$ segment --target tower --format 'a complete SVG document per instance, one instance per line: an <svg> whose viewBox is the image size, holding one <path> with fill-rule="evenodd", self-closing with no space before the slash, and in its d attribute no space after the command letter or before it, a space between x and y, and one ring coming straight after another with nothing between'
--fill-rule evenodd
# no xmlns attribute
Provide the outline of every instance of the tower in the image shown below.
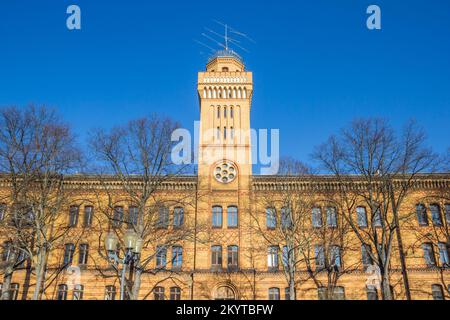
<svg viewBox="0 0 450 320"><path fill-rule="evenodd" d="M250 113L253 89L252 73L246 70L242 60L233 50L219 50L209 60L206 66L206 71L198 73L198 82L197 86L199 99L200 112L199 162L198 166L199 188L209 190L239 190L248 189L252 172L250 125Z"/></svg>

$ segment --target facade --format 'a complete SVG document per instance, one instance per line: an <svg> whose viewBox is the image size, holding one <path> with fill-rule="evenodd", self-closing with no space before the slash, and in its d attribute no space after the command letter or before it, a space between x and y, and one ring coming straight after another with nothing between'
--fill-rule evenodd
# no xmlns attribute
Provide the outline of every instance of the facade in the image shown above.
<svg viewBox="0 0 450 320"><path fill-rule="evenodd" d="M296 299L316 299L325 297L339 299L381 299L380 288L370 283L377 280L377 272L362 251L361 240L348 228L345 233L329 233L343 225L342 212L345 208L339 195L340 182L333 176L258 176L252 174L251 147L249 132L253 90L253 77L238 56L228 50L211 57L204 72L199 72L197 86L200 108L200 133L198 175L173 177L160 183L156 197L163 205L154 210L160 225L148 234L144 242L139 265L129 265L125 276L128 286L140 281L138 299L286 299L292 296L289 279L294 279ZM114 177L100 179L96 176L71 176L64 181L71 195L55 224L53 235L60 235L50 253L42 299L81 299L92 300L119 299L121 279L120 266L116 271L104 248L104 238L110 231L122 238L132 226L138 211L127 198L120 181ZM401 233L412 299L450 298L449 247L450 201L449 196L450 174L421 175L401 209ZM295 271L289 272L283 237L290 233L283 229L285 198L294 198L300 203L299 197L304 197L309 204L303 217L296 220L299 237L292 242L308 247L295 262ZM32 299L36 271L25 261L12 274L11 296L15 299ZM406 299L397 239L392 250L390 282L395 299ZM354 205L354 214L361 228L372 228L369 210L362 203ZM10 182L7 177L2 177L0 188L5 200L1 208L0 218L7 212ZM2 260L4 267L9 259L8 246L4 244ZM318 233L307 230L325 230L327 240L318 241ZM328 250L334 265L331 272L319 270L329 265ZM0 238L7 242L8 234L3 230ZM325 290L334 290L332 295L324 295ZM141 270L139 279L132 273Z"/></svg>

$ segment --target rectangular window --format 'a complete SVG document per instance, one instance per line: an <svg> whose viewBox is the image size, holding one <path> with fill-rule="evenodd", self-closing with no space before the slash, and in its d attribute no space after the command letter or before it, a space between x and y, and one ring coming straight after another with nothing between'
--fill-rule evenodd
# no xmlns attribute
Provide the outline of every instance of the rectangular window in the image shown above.
<svg viewBox="0 0 450 320"><path fill-rule="evenodd" d="M158 245L156 248L156 268L162 268L162 269L166 268L167 262L167 247L164 245Z"/></svg>
<svg viewBox="0 0 450 320"><path fill-rule="evenodd" d="M112 226L115 228L120 228L122 224L123 220L123 207L121 206L118 206L114 207Z"/></svg>
<svg viewBox="0 0 450 320"><path fill-rule="evenodd" d="M382 227L382 217L380 209L380 207L377 207L374 212L372 216L372 226L375 227Z"/></svg>
<svg viewBox="0 0 450 320"><path fill-rule="evenodd" d="M268 259L267 264L268 262L268 267L269 271L273 271L278 270L279 265L278 262L278 247L276 246L270 246L268 249Z"/></svg>
<svg viewBox="0 0 450 320"><path fill-rule="evenodd" d="M218 269L222 267L222 247L217 245L215 245L211 247L211 267L215 269Z"/></svg>
<svg viewBox="0 0 450 320"><path fill-rule="evenodd" d="M438 284L433 284L432 287L432 294L433 300L445 300L442 285Z"/></svg>
<svg viewBox="0 0 450 320"><path fill-rule="evenodd" d="M228 117L227 116L227 107L224 107L223 111L224 109L224 118Z"/></svg>
<svg viewBox="0 0 450 320"><path fill-rule="evenodd" d="M227 226L230 227L237 227L238 225L238 208L235 206L229 206L227 209Z"/></svg>
<svg viewBox="0 0 450 320"><path fill-rule="evenodd" d="M293 223L291 213L291 211L289 207L285 207L281 208L281 226L282 228L289 229L293 227Z"/></svg>
<svg viewBox="0 0 450 320"><path fill-rule="evenodd" d="M378 295L377 288L374 286L372 286L370 285L366 287L367 296L367 300L378 300Z"/></svg>
<svg viewBox="0 0 450 320"><path fill-rule="evenodd" d="M76 227L78 222L79 211L79 207L77 206L71 206L69 210L69 227Z"/></svg>
<svg viewBox="0 0 450 320"><path fill-rule="evenodd" d="M238 266L238 246L234 245L230 245L232 246L228 246L227 251L227 265L229 270L237 270Z"/></svg>
<svg viewBox="0 0 450 320"><path fill-rule="evenodd" d="M165 295L164 291L165 291L163 287L155 287L153 291L154 293L154 300L165 300Z"/></svg>
<svg viewBox="0 0 450 320"><path fill-rule="evenodd" d="M129 208L128 217L128 224L131 228L131 226L136 226L138 223L139 216L139 212L138 207L134 206L130 206Z"/></svg>
<svg viewBox="0 0 450 320"><path fill-rule="evenodd" d="M93 206L85 206L84 208L84 212L83 227L88 227L92 226L93 216L94 211L93 210Z"/></svg>
<svg viewBox="0 0 450 320"><path fill-rule="evenodd" d="M234 128L232 127L230 127L230 139L233 140L234 138Z"/></svg>
<svg viewBox="0 0 450 320"><path fill-rule="evenodd" d="M282 251L282 261L283 265L285 268L289 268L290 267L289 263L294 261L293 257L291 256L293 253L293 251L290 246L283 246Z"/></svg>
<svg viewBox="0 0 450 320"><path fill-rule="evenodd" d="M322 218L321 209L317 207L316 207L312 209L312 223L313 227L318 228L322 227Z"/></svg>
<svg viewBox="0 0 450 320"><path fill-rule="evenodd" d="M4 203L0 204L0 221L1 221L5 218L6 214L6 204L2 204Z"/></svg>
<svg viewBox="0 0 450 320"><path fill-rule="evenodd" d="M325 266L325 256L324 249L322 245L315 245L315 261L316 269L323 269Z"/></svg>
<svg viewBox="0 0 450 320"><path fill-rule="evenodd" d="M370 245L366 244L362 244L361 246L362 262L364 267L367 267L373 264L372 258L370 254L371 250L371 249Z"/></svg>
<svg viewBox="0 0 450 320"><path fill-rule="evenodd" d="M328 295L327 293L328 291L326 287L319 287L318 290L318 299L321 300L328 300Z"/></svg>
<svg viewBox="0 0 450 320"><path fill-rule="evenodd" d="M87 244L80 244L79 247L79 262L78 260L79 265L86 265L88 261L88 255L89 245Z"/></svg>
<svg viewBox="0 0 450 320"><path fill-rule="evenodd" d="M422 246L424 254L425 263L429 266L435 266L436 264L434 249L432 243L424 243Z"/></svg>
<svg viewBox="0 0 450 320"><path fill-rule="evenodd" d="M442 219L439 205L437 204L431 204L430 207L431 214L433 225L438 226L442 226Z"/></svg>
<svg viewBox="0 0 450 320"><path fill-rule="evenodd" d="M169 224L169 209L166 207L164 206L160 206L158 210L158 216L157 227L160 228L167 228Z"/></svg>
<svg viewBox="0 0 450 320"><path fill-rule="evenodd" d="M176 207L174 208L173 217L173 226L176 227L180 227L183 225L184 221L184 209L181 207Z"/></svg>
<svg viewBox="0 0 450 320"><path fill-rule="evenodd" d="M416 207L416 214L418 222L420 226L427 226L428 224L428 220L426 207L422 204L417 204Z"/></svg>
<svg viewBox="0 0 450 320"><path fill-rule="evenodd" d="M439 242L438 245L439 251L439 255L441 266L446 267L450 267L449 252L450 251L448 246L447 243L443 242Z"/></svg>
<svg viewBox="0 0 450 320"><path fill-rule="evenodd" d="M445 204L445 213L447 224L449 224L450 226L450 204Z"/></svg>
<svg viewBox="0 0 450 320"><path fill-rule="evenodd" d="M333 300L345 300L345 291L344 287L340 286L338 286L334 288L333 295Z"/></svg>
<svg viewBox="0 0 450 320"><path fill-rule="evenodd" d="M340 268L342 267L342 263L341 250L340 246L334 245L332 246L331 247L331 266L334 267Z"/></svg>
<svg viewBox="0 0 450 320"><path fill-rule="evenodd" d="M221 228L222 226L222 207L218 206L214 206L212 209L212 226L216 228Z"/></svg>
<svg viewBox="0 0 450 320"><path fill-rule="evenodd" d="M12 300L16 300L18 299L19 289L19 284L17 283L11 283L10 286L10 294L9 299Z"/></svg>
<svg viewBox="0 0 450 320"><path fill-rule="evenodd" d="M63 265L66 266L71 265L73 260L73 257L75 249L75 245L71 243L67 244L65 244L64 256L63 261Z"/></svg>
<svg viewBox="0 0 450 320"><path fill-rule="evenodd" d="M75 285L73 292L73 300L83 300L84 285Z"/></svg>
<svg viewBox="0 0 450 320"><path fill-rule="evenodd" d="M217 140L220 140L220 135L221 131L220 133L220 127L217 127L216 132L216 136Z"/></svg>
<svg viewBox="0 0 450 320"><path fill-rule="evenodd" d="M230 118L234 118L234 108L232 107L230 107Z"/></svg>
<svg viewBox="0 0 450 320"><path fill-rule="evenodd" d="M276 219L276 209L274 208L266 208L266 224L268 229L275 229L276 227L277 222Z"/></svg>
<svg viewBox="0 0 450 320"><path fill-rule="evenodd" d="M357 223L360 228L365 228L368 226L367 215L365 207L360 206L356 208L357 219Z"/></svg>
<svg viewBox="0 0 450 320"><path fill-rule="evenodd" d="M170 290L170 300L181 300L181 289L178 287L171 287Z"/></svg>
<svg viewBox="0 0 450 320"><path fill-rule="evenodd" d="M182 266L183 254L183 250L181 246L173 246L172 249L172 268L176 269L180 269Z"/></svg>
<svg viewBox="0 0 450 320"><path fill-rule="evenodd" d="M280 300L280 292L279 288L269 288L269 292L268 295L269 300Z"/></svg>
<svg viewBox="0 0 450 320"><path fill-rule="evenodd" d="M115 300L116 296L116 287L112 285L109 285L105 287L105 299L103 300Z"/></svg>
<svg viewBox="0 0 450 320"><path fill-rule="evenodd" d="M58 285L57 296L57 300L67 300L67 285L63 284L59 284L61 285Z"/></svg>
<svg viewBox="0 0 450 320"><path fill-rule="evenodd" d="M337 226L337 211L335 207L328 207L326 208L327 220L327 226L329 227L336 228Z"/></svg>
<svg viewBox="0 0 450 320"><path fill-rule="evenodd" d="M227 138L227 129L228 128L224 127L224 132L223 130L224 134L224 140L228 139Z"/></svg>

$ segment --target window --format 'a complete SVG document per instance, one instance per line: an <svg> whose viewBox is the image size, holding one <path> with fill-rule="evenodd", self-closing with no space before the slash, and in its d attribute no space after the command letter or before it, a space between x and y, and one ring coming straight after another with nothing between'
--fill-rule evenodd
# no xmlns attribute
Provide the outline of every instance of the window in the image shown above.
<svg viewBox="0 0 450 320"><path fill-rule="evenodd" d="M445 204L445 213L447 224L450 224L450 204Z"/></svg>
<svg viewBox="0 0 450 320"><path fill-rule="evenodd" d="M285 300L291 300L290 288L288 287L286 288L285 289ZM293 299L295 300L295 292L294 290L294 295Z"/></svg>
<svg viewBox="0 0 450 320"><path fill-rule="evenodd" d="M382 227L382 218L381 214L380 207L377 207L374 212L372 218L372 226L375 227Z"/></svg>
<svg viewBox="0 0 450 320"><path fill-rule="evenodd" d="M19 289L19 284L17 283L11 283L10 286L10 295L9 299L12 300L16 300L18 299Z"/></svg>
<svg viewBox="0 0 450 320"><path fill-rule="evenodd" d="M5 218L6 214L6 204L2 204L4 203L0 204L0 221L1 221Z"/></svg>
<svg viewBox="0 0 450 320"><path fill-rule="evenodd" d="M233 141L234 137L234 128L232 127L230 127L230 139L232 139Z"/></svg>
<svg viewBox="0 0 450 320"><path fill-rule="evenodd" d="M234 118L234 108L232 107L230 107L230 118Z"/></svg>
<svg viewBox="0 0 450 320"><path fill-rule="evenodd" d="M360 206L356 208L357 219L357 223L360 228L366 228L368 225L366 209L365 207Z"/></svg>
<svg viewBox="0 0 450 320"><path fill-rule="evenodd" d="M315 245L315 261L316 269L323 269L325 266L325 256L324 249L322 245Z"/></svg>
<svg viewBox="0 0 450 320"><path fill-rule="evenodd" d="M228 128L224 127L224 140L228 139L227 138L227 129Z"/></svg>
<svg viewBox="0 0 450 320"><path fill-rule="evenodd" d="M445 300L444 295L443 289L441 285L439 284L433 284L432 287L432 294L433 300Z"/></svg>
<svg viewBox="0 0 450 320"><path fill-rule="evenodd" d="M370 245L366 244L362 244L361 246L362 262L364 267L367 267L373 264L372 258L370 254L371 250L371 249Z"/></svg>
<svg viewBox="0 0 450 320"><path fill-rule="evenodd" d="M79 211L79 207L77 206L71 206L69 210L69 227L76 227L78 222Z"/></svg>
<svg viewBox="0 0 450 320"><path fill-rule="evenodd" d="M273 271L278 270L278 265L279 267L278 260L278 247L276 246L270 246L268 249L268 269Z"/></svg>
<svg viewBox="0 0 450 320"><path fill-rule="evenodd" d="M425 261L428 266L435 266L436 264L436 263L433 246L432 243L424 243L422 246L424 253L424 257Z"/></svg>
<svg viewBox="0 0 450 320"><path fill-rule="evenodd" d="M313 227L318 228L320 228L322 225L322 220L321 209L317 207L314 207L312 210L312 223Z"/></svg>
<svg viewBox="0 0 450 320"><path fill-rule="evenodd" d="M328 299L327 288L325 287L319 287L318 290L318 299L321 300L326 300Z"/></svg>
<svg viewBox="0 0 450 320"><path fill-rule="evenodd" d="M371 286L371 285L366 287L367 299L368 300L378 300L378 295L377 288L375 286Z"/></svg>
<svg viewBox="0 0 450 320"><path fill-rule="evenodd" d="M211 247L211 267L214 268L221 268L222 266L222 247L219 245L215 245Z"/></svg>
<svg viewBox="0 0 450 320"><path fill-rule="evenodd" d="M281 208L281 227L287 229L291 228L293 227L293 223L291 213L291 211L289 207L285 207Z"/></svg>
<svg viewBox="0 0 450 320"><path fill-rule="evenodd" d="M277 222L276 219L276 209L274 208L266 208L266 224L268 229L275 229L276 227Z"/></svg>
<svg viewBox="0 0 450 320"><path fill-rule="evenodd" d="M218 106L217 109L217 118L220 118L220 106Z"/></svg>
<svg viewBox="0 0 450 320"><path fill-rule="evenodd" d="M67 266L72 264L74 252L75 250L75 245L71 243L67 244L65 244L65 248L64 252L63 263L64 266Z"/></svg>
<svg viewBox="0 0 450 320"><path fill-rule="evenodd" d="M83 227L90 227L92 224L93 219L93 215L94 211L93 210L93 206L86 206L85 205L84 210Z"/></svg>
<svg viewBox="0 0 450 320"><path fill-rule="evenodd" d="M223 110L224 112L224 118L228 117L227 116L227 107L225 106Z"/></svg>
<svg viewBox="0 0 450 320"><path fill-rule="evenodd" d="M2 246L3 247L2 254L2 261L4 262L6 262L11 261L9 260L13 258L11 258L13 253L13 246L11 242L9 241L5 241Z"/></svg>
<svg viewBox="0 0 450 320"><path fill-rule="evenodd" d="M158 208L158 217L157 226L160 228L167 228L169 223L169 210L167 207L163 206L162 206Z"/></svg>
<svg viewBox="0 0 450 320"><path fill-rule="evenodd" d="M165 268L167 264L167 247L163 245L158 245L156 249L156 268Z"/></svg>
<svg viewBox="0 0 450 320"><path fill-rule="evenodd" d="M227 67L222 67L222 72L228 72L229 70L229 68Z"/></svg>
<svg viewBox="0 0 450 320"><path fill-rule="evenodd" d="M449 253L449 246L444 242L439 242L438 245L439 250L439 254L440 262L443 267L447 267L450 266Z"/></svg>
<svg viewBox="0 0 450 320"><path fill-rule="evenodd" d="M416 213L419 225L422 226L427 226L428 224L428 220L426 207L422 204L417 204L416 207Z"/></svg>
<svg viewBox="0 0 450 320"><path fill-rule="evenodd" d="M73 292L73 300L83 300L84 285L75 285Z"/></svg>
<svg viewBox="0 0 450 320"><path fill-rule="evenodd" d="M238 225L238 208L235 206L229 206L227 209L227 226L230 227L237 227Z"/></svg>
<svg viewBox="0 0 450 320"><path fill-rule="evenodd" d="M344 287L340 286L338 286L334 288L333 295L333 300L345 300L345 291Z"/></svg>
<svg viewBox="0 0 450 320"><path fill-rule="evenodd" d="M341 250L340 246L334 245L332 246L331 247L331 266L336 268L340 268L342 267L342 263Z"/></svg>
<svg viewBox="0 0 450 320"><path fill-rule="evenodd" d="M212 209L212 226L216 228L218 228L222 227L222 207L218 206L214 206Z"/></svg>
<svg viewBox="0 0 450 320"><path fill-rule="evenodd" d="M280 300L280 292L279 288L269 288L269 292L268 295L269 300Z"/></svg>
<svg viewBox="0 0 450 320"><path fill-rule="evenodd" d="M180 227L183 225L184 221L184 209L181 207L175 207L173 213L173 226L176 227Z"/></svg>
<svg viewBox="0 0 450 320"><path fill-rule="evenodd" d="M165 293L163 292L166 290L162 287L155 287L153 291L154 293L154 300L165 300Z"/></svg>
<svg viewBox="0 0 450 320"><path fill-rule="evenodd" d="M289 267L289 262L291 261L292 263L293 259L293 253L292 246L286 246L288 245L284 246L283 245L282 252L282 262L284 267Z"/></svg>
<svg viewBox="0 0 450 320"><path fill-rule="evenodd" d="M136 226L138 223L139 216L139 212L138 207L134 206L130 206L128 210L128 223L130 227L132 226Z"/></svg>
<svg viewBox="0 0 450 320"><path fill-rule="evenodd" d="M113 217L112 226L115 228L120 228L122 224L123 220L123 207L119 206L115 206L117 207L114 207Z"/></svg>
<svg viewBox="0 0 450 320"><path fill-rule="evenodd" d="M327 226L329 227L336 228L337 226L337 215L336 208L334 207L328 207L326 208L327 220Z"/></svg>
<svg viewBox="0 0 450 320"><path fill-rule="evenodd" d="M109 285L105 287L105 299L103 300L115 300L116 296L116 287L112 285Z"/></svg>
<svg viewBox="0 0 450 320"><path fill-rule="evenodd" d="M220 135L221 131L220 133L220 127L217 127L216 130L216 139L219 140L220 140Z"/></svg>
<svg viewBox="0 0 450 320"><path fill-rule="evenodd" d="M80 244L79 247L79 256L78 263L81 265L86 265L88 261L88 255L89 245L87 244Z"/></svg>
<svg viewBox="0 0 450 320"><path fill-rule="evenodd" d="M181 300L181 289L178 287L171 287L170 290L170 300Z"/></svg>
<svg viewBox="0 0 450 320"><path fill-rule="evenodd" d="M180 246L173 246L172 249L172 268L176 269L180 269L182 267L183 253L183 248Z"/></svg>
<svg viewBox="0 0 450 320"><path fill-rule="evenodd" d="M229 270L237 270L238 266L238 246L234 245L230 245L227 249L227 266Z"/></svg>
<svg viewBox="0 0 450 320"><path fill-rule="evenodd" d="M318 296L319 300L326 300L330 299L335 300L345 300L345 292L344 287L338 286L336 286L332 292L332 293L330 296L328 293L328 289L325 287L319 287L318 290Z"/></svg>
<svg viewBox="0 0 450 320"><path fill-rule="evenodd" d="M439 205L437 204L431 204L430 207L431 214L433 225L438 226L442 226L442 219Z"/></svg>
<svg viewBox="0 0 450 320"><path fill-rule="evenodd" d="M67 300L67 285L65 284L60 284L59 286L58 284L57 296L57 300Z"/></svg>

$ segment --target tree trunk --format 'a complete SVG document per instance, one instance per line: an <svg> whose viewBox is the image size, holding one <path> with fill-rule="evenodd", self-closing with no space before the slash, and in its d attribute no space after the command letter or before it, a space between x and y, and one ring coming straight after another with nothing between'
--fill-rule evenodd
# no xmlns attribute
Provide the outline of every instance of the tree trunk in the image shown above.
<svg viewBox="0 0 450 320"><path fill-rule="evenodd" d="M5 271L3 279L2 289L0 293L1 300L10 300L11 298L11 286L12 278L14 270L14 262L16 259L16 255L14 251L14 249L10 257L10 261L14 261L12 263L8 262L7 261L8 264L6 268L5 267Z"/></svg>
<svg viewBox="0 0 450 320"><path fill-rule="evenodd" d="M385 300L393 300L392 292L390 284L389 277L387 274L383 274L382 276L381 283L381 287L382 299Z"/></svg>
<svg viewBox="0 0 450 320"><path fill-rule="evenodd" d="M32 300L40 300L40 296L42 289L45 270L45 263L46 249L42 248L39 253L38 256L36 268L36 282L35 289L33 295Z"/></svg>
<svg viewBox="0 0 450 320"><path fill-rule="evenodd" d="M137 300L139 299L139 295L141 283L141 279L142 271L140 268L135 268L134 276L134 280L132 288L132 295L131 300Z"/></svg>

